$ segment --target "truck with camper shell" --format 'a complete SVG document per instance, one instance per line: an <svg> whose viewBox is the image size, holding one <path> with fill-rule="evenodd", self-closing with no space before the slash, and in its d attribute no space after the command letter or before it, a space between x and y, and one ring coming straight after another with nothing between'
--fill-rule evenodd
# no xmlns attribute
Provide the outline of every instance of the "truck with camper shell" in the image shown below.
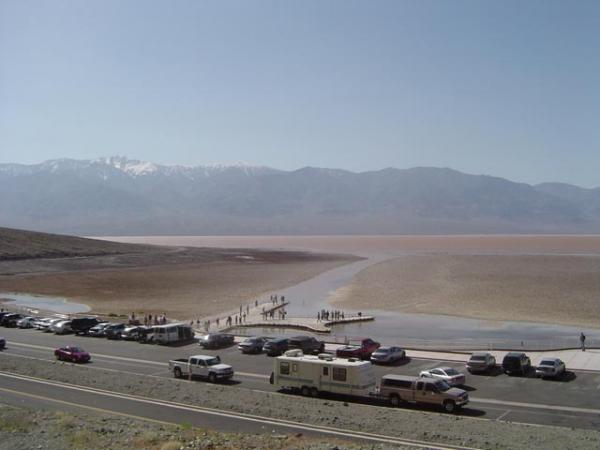
<svg viewBox="0 0 600 450"><path fill-rule="evenodd" d="M183 358L169 361L169 369L173 374L175 378L186 377L200 377L208 379L209 382L214 383L218 381L227 380L233 377L234 372L232 367L222 363L219 356L195 355L188 358Z"/></svg>
<svg viewBox="0 0 600 450"><path fill-rule="evenodd" d="M337 358L330 354L325 353L317 355L306 355L299 349L287 350L282 356L275 357L273 370L270 381L273 385L281 389L289 389L300 390L302 395L316 397L322 392L358 396L367 396L375 390L376 384L374 370L371 363L353 358L347 359Z"/></svg>
<svg viewBox="0 0 600 450"><path fill-rule="evenodd" d="M468 393L464 390L457 388L451 387L443 380L391 374L382 377L378 393L379 397L387 401L393 406L398 406L405 402L434 405L442 406L447 412L453 412L467 404L469 400Z"/></svg>

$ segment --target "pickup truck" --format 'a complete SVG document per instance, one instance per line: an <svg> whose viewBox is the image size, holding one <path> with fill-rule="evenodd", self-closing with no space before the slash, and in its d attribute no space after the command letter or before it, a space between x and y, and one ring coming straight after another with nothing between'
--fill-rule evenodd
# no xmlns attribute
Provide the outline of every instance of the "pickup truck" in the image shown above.
<svg viewBox="0 0 600 450"><path fill-rule="evenodd" d="M198 377L207 378L209 382L214 383L221 380L225 380L229 379L233 376L234 372L231 366L221 363L219 356L194 355L186 359L184 358L169 361L169 370L173 373L175 378L186 377Z"/></svg>
<svg viewBox="0 0 600 450"><path fill-rule="evenodd" d="M350 341L348 345L343 346L337 349L336 356L340 358L355 358L359 359L368 360L375 351L380 347L380 343L376 342L369 338L356 341Z"/></svg>
<svg viewBox="0 0 600 450"><path fill-rule="evenodd" d="M467 404L469 400L468 393L461 389L450 387L444 380L439 380L407 376L389 374L382 377L378 393L379 397L388 401L393 406L398 406L403 402L407 402L441 406L449 413L454 412L458 409Z"/></svg>

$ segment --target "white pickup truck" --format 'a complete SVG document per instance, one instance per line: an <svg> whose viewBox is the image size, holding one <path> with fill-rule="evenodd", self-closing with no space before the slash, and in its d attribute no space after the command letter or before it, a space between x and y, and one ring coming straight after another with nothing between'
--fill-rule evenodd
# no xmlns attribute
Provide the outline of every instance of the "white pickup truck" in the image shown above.
<svg viewBox="0 0 600 450"><path fill-rule="evenodd" d="M221 363L219 356L194 355L187 359L183 358L169 361L169 370L173 372L175 378L186 377L200 377L205 378L212 383L223 380L229 379L233 376L234 372L231 366Z"/></svg>

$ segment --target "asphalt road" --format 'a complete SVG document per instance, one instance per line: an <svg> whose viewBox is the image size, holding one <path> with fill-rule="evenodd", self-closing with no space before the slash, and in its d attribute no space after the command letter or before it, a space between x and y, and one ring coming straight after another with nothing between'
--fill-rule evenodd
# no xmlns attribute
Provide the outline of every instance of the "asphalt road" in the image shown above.
<svg viewBox="0 0 600 450"><path fill-rule="evenodd" d="M461 411L462 415L502 421L596 429L600 429L600 373L584 372L569 372L563 380L557 381L538 379L534 377L510 377L499 372L489 375L467 375L466 389L472 398L470 404ZM59 336L34 330L24 330L0 328L0 334L8 340L4 353L25 357L53 360L53 349L63 345L76 345L84 348L92 354L92 361L87 367L107 369L161 377L171 377L167 364L169 359L188 357L194 354L218 354L224 363L233 365L236 375L230 385L265 391L274 391L268 380L273 364L273 359L265 355L243 355L234 347L213 351L201 349L195 344L176 347L169 347L70 335ZM421 359L413 359L391 366L375 366L377 377L389 373L416 375L423 369L441 366L452 366L464 372L464 367L458 363ZM30 383L23 382L14 390L30 394L34 390ZM119 407L108 401L108 409L115 410ZM373 403L373 400L352 399L360 402ZM197 421L181 419L180 421L193 423ZM424 409L421 405L407 408ZM348 401L347 397L332 399ZM161 421L164 416L156 415ZM437 408L429 411L438 412ZM4 379L0 386L4 387ZM244 429L236 426L237 430Z"/></svg>

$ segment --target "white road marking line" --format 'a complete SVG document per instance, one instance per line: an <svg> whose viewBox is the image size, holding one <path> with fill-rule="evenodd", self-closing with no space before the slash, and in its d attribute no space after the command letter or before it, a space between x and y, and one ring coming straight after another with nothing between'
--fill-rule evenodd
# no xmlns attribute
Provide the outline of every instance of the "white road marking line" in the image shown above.
<svg viewBox="0 0 600 450"><path fill-rule="evenodd" d="M551 405L534 403L516 402L493 399L477 398L471 397L470 401L474 403L479 403L500 405L518 407L540 409L558 411L565 411L600 415L600 409L583 408L575 407Z"/></svg>
<svg viewBox="0 0 600 450"><path fill-rule="evenodd" d="M476 450L471 448L407 439L402 439L390 436L357 431L343 430L331 427L315 425L307 425L302 423L281 419L270 418L262 416L224 411L219 409L187 405L179 403L157 400L144 397L99 389L48 381L33 377L17 375L0 372L0 376L25 381L78 391L91 393L121 399L126 399L137 402L207 414L239 420L243 420L271 425L335 435L350 438L412 446L420 448L447 450L445 449L457 449ZM22 392L4 388L0 388L4 391L11 391L18 394ZM86 408L86 405L72 404L74 406ZM35 394L21 393L26 396L33 396ZM59 403L69 403L60 399ZM48 397L47 400L53 401L54 399ZM110 413L114 411L104 410Z"/></svg>
<svg viewBox="0 0 600 450"><path fill-rule="evenodd" d="M511 410L506 410L505 412L498 417L497 416L496 421L500 421L504 419L507 415L511 413Z"/></svg>

